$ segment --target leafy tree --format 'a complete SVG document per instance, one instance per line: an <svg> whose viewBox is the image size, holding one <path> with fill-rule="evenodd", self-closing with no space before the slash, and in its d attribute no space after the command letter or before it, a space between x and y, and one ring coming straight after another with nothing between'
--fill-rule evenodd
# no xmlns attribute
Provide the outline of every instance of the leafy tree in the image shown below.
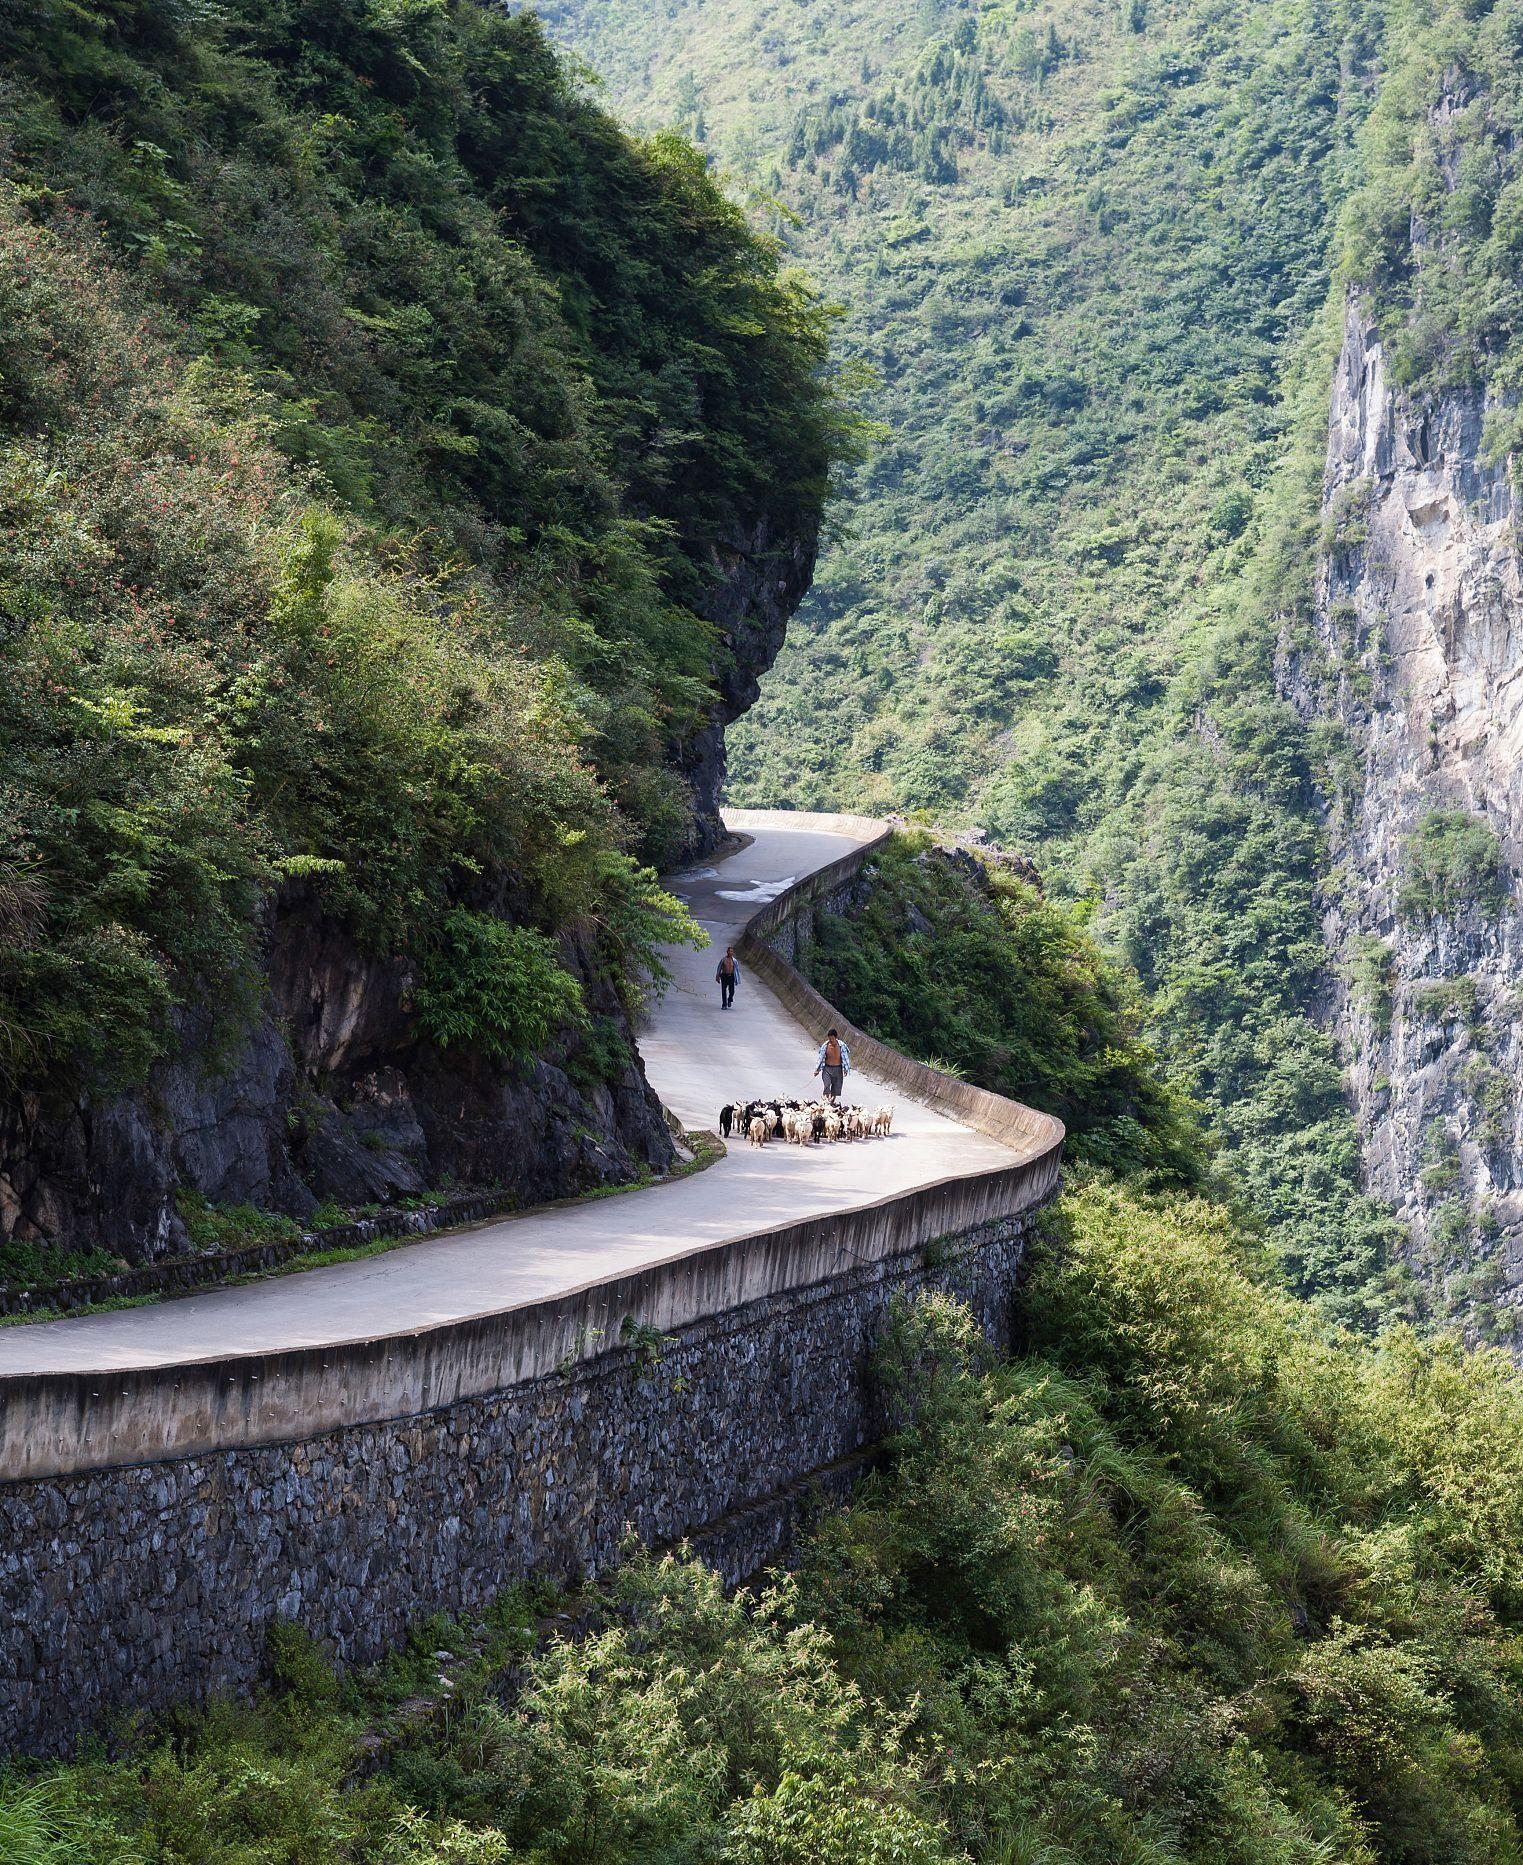
<svg viewBox="0 0 1523 1865"><path fill-rule="evenodd" d="M422 1026L442 1046L472 1043L488 1054L526 1057L543 1047L556 1030L586 1021L581 986L559 964L553 943L532 929L509 926L490 916L457 907L443 920L441 947L426 958L415 996Z"/></svg>

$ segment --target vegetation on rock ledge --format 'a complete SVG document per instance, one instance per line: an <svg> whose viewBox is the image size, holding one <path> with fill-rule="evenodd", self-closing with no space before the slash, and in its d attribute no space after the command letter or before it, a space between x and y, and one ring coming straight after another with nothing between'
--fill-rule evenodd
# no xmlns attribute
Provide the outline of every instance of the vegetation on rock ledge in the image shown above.
<svg viewBox="0 0 1523 1865"><path fill-rule="evenodd" d="M1094 945L1073 907L1044 900L1028 875L992 856L940 847L923 831L897 834L864 868L847 912L818 914L798 962L815 986L861 1028L909 1054L951 1069L979 1085L1061 1116L1069 1128L1066 1157L1167 1182L1192 1183L1202 1170L1205 1147L1186 1102L1162 1082L1156 1056L1142 1038L1143 1008L1135 980Z"/></svg>

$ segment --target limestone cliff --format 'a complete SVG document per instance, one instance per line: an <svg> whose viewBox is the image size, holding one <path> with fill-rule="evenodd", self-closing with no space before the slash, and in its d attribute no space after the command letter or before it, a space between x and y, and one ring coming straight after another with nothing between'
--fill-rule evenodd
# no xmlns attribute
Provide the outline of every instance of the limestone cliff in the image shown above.
<svg viewBox="0 0 1523 1865"><path fill-rule="evenodd" d="M1333 388L1323 499L1323 546L1315 612L1316 653L1287 659L1287 685L1304 710L1344 727L1349 756L1330 814L1334 862L1325 911L1330 946L1339 962L1333 1010L1346 1041L1350 1086L1363 1133L1368 1186L1408 1223L1413 1263L1444 1307L1486 1327L1523 1275L1523 1180L1518 1097L1523 936L1513 878L1523 857L1523 586L1516 500L1507 463L1486 458L1486 398L1478 390L1415 403L1398 389L1374 323L1356 298L1350 303ZM1424 885L1424 836L1446 870Z"/></svg>

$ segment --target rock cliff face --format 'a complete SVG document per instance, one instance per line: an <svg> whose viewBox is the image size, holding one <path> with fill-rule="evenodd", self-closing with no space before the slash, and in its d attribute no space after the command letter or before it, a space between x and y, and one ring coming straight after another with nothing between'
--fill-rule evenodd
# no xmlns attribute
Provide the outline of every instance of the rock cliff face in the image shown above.
<svg viewBox="0 0 1523 1865"><path fill-rule="evenodd" d="M1523 1275L1523 1170L1518 1097L1523 939L1513 880L1523 862L1523 586L1516 501L1507 465L1484 457L1485 398L1477 391L1414 405L1397 389L1371 319L1351 301L1334 385L1324 488L1324 548L1316 609L1317 654L1288 662L1288 687L1303 709L1344 726L1352 755L1344 794L1331 807L1334 868L1326 914L1330 946L1340 962L1334 1009L1345 1036L1371 1191L1391 1201L1411 1229L1413 1264L1445 1305L1488 1331ZM1423 886L1423 836L1436 834L1437 881Z"/></svg>
<svg viewBox="0 0 1523 1865"><path fill-rule="evenodd" d="M502 1186L524 1205L669 1165L672 1143L617 999L573 944L566 963L582 978L590 1011L620 1032L630 1058L609 1077L578 1038L522 1066L437 1048L419 1037L407 1004L406 965L367 958L295 888L277 906L270 937L267 1005L236 1052L214 1061L208 1024L186 1018L179 1057L158 1069L146 1092L80 1101L65 1110L35 1098L5 1108L0 1126L0 1234L105 1248L133 1262L151 1261L188 1247L175 1196L185 1186L216 1204L249 1204L306 1219L321 1201L385 1204L445 1184Z"/></svg>
<svg viewBox="0 0 1523 1865"><path fill-rule="evenodd" d="M695 812L693 833L686 853L690 858L709 854L725 836L718 812L726 776L725 732L756 702L761 677L772 666L782 646L787 623L811 585L817 551L817 535L778 538L764 518L745 533L737 533L712 552L714 581L702 613L717 627L719 638L714 671L719 694L706 723L688 742L682 756L682 770L692 792Z"/></svg>
<svg viewBox="0 0 1523 1865"><path fill-rule="evenodd" d="M673 1144L622 1008L584 949L571 944L565 962L582 981L590 1013L629 1060L609 1072L610 1043L576 1039L520 1068L433 1046L420 1037L408 1005L410 979L405 962L368 958L295 887L274 904L267 944L266 1005L236 1052L212 1058L211 1020L185 1017L177 1059L159 1068L145 1091L63 1105L35 1096L0 1105L0 1241L15 1238L106 1250L136 1264L180 1252L189 1244L176 1196L185 1187L220 1205L244 1203L305 1219L320 1203L383 1204L450 1184L502 1187L526 1205L669 1166ZM678 758L695 807L689 855L707 854L724 837L718 811L725 773L724 731L753 701L814 570L815 536L778 537L764 518L716 549L705 613L716 628L716 702Z"/></svg>

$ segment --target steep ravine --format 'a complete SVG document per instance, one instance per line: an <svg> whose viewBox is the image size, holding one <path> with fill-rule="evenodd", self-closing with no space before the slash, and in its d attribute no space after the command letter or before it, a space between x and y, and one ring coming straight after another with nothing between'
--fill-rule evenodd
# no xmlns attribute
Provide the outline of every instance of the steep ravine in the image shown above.
<svg viewBox="0 0 1523 1865"><path fill-rule="evenodd" d="M1518 1029L1523 938L1513 880L1523 859L1523 574L1509 464L1485 458L1486 398L1477 390L1413 402L1393 382L1386 348L1358 298L1350 301L1333 386L1323 498L1323 547L1315 611L1316 653L1288 659L1287 686L1306 715L1330 718L1345 730L1350 755L1343 787L1329 814L1334 865L1327 889L1326 930L1337 965L1334 1012L1345 1042L1370 1191L1392 1203L1410 1230L1412 1263L1440 1305L1490 1332L1523 1276L1523 1179L1517 1087L1523 1055ZM1455 904L1444 901L1445 879L1424 887L1422 836L1447 837Z"/></svg>

